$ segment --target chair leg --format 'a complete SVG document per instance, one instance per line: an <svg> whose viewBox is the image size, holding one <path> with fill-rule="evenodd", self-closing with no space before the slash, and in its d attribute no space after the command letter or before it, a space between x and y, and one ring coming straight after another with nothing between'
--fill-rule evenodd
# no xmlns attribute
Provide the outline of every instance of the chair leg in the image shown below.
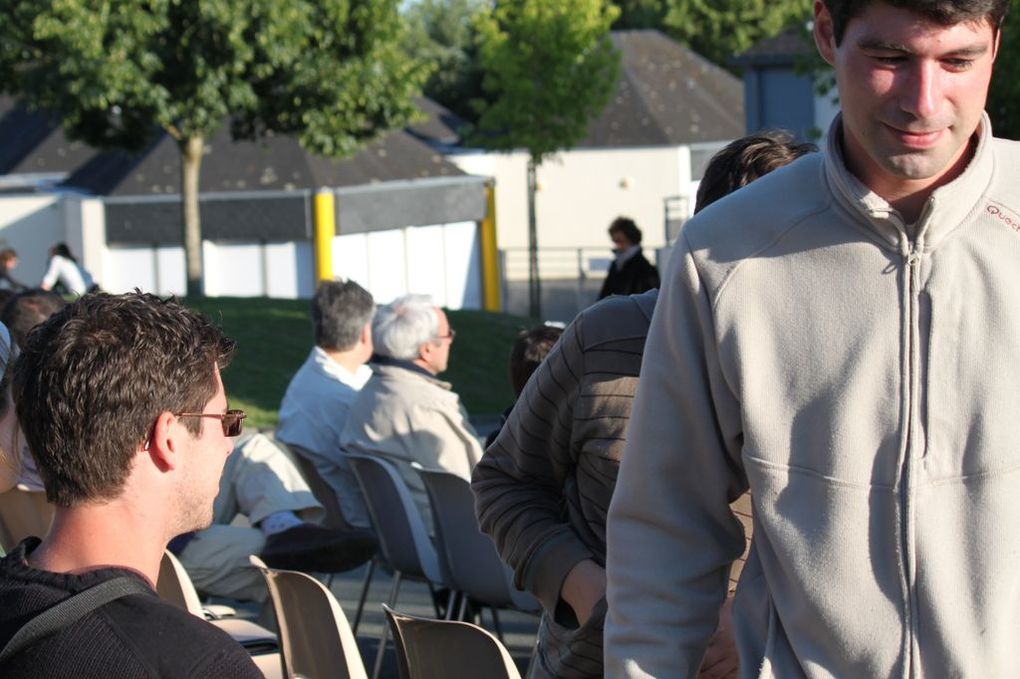
<svg viewBox="0 0 1020 679"><path fill-rule="evenodd" d="M502 643L506 645L498 614L496 608L490 608L490 609L493 620L494 626L497 636Z"/></svg>
<svg viewBox="0 0 1020 679"><path fill-rule="evenodd" d="M461 621L465 621L468 609L468 600L469 598L467 594L464 594L462 598L460 608L456 620Z"/></svg>
<svg viewBox="0 0 1020 679"><path fill-rule="evenodd" d="M356 637L358 628L371 582L373 578L377 559L373 558L369 563L364 580L355 616L352 627L352 632Z"/></svg>
<svg viewBox="0 0 1020 679"><path fill-rule="evenodd" d="M440 610L438 601L436 595L436 590L431 582L426 582L428 587L433 605L436 619L439 619L442 615Z"/></svg>
<svg viewBox="0 0 1020 679"><path fill-rule="evenodd" d="M449 592L449 597L446 606L445 614L443 618L445 620L452 620L454 608L456 604L458 593L452 589Z"/></svg>
<svg viewBox="0 0 1020 679"><path fill-rule="evenodd" d="M382 633L380 636L379 646L372 675L372 679L378 679L382 666L385 651L389 634L389 628L388 623L384 616L382 628ZM395 571L393 583L387 603L392 609L395 605L399 591L402 575L400 571Z"/></svg>

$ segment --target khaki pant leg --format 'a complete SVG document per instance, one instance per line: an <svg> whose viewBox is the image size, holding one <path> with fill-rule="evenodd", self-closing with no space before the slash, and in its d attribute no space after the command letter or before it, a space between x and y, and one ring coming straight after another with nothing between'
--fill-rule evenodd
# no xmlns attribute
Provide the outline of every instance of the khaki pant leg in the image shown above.
<svg viewBox="0 0 1020 679"><path fill-rule="evenodd" d="M264 434L256 434L238 445L228 460L223 476L230 474L231 491L229 500L255 525L274 512L291 511L300 514L303 520L318 522L324 517L324 511L295 465L283 450ZM221 520L217 510L216 523L229 522L232 517ZM221 495L224 490L221 484Z"/></svg>
<svg viewBox="0 0 1020 679"><path fill-rule="evenodd" d="M252 601L264 601L267 595L261 574L248 562L249 554L260 554L265 541L262 531L254 528L225 525L214 525L197 533L180 554L180 560L200 593L221 597Z"/></svg>

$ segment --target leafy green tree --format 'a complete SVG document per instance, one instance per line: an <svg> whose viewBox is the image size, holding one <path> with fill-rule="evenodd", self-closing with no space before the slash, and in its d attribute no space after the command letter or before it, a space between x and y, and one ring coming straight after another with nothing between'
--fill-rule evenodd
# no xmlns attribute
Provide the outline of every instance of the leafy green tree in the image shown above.
<svg viewBox="0 0 1020 679"><path fill-rule="evenodd" d="M405 18L408 24L407 49L412 58L435 65L434 69L424 86L424 94L443 105L468 122L476 122L477 114L471 104L472 100L483 96L482 74L477 57L475 16L490 9L488 0L419 0L405 9Z"/></svg>
<svg viewBox="0 0 1020 679"><path fill-rule="evenodd" d="M198 180L206 140L228 119L235 138L255 139L269 132L295 134L308 149L328 155L347 155L385 130L403 124L414 111L411 98L426 75L423 66L407 58L400 46L402 29L396 0L201 0L0 0L0 87L60 116L68 136L102 148L139 149L150 143L157 128L174 137L181 151L183 219L188 295L201 294L201 237L198 206Z"/></svg>
<svg viewBox="0 0 1020 679"><path fill-rule="evenodd" d="M613 3L620 11L619 15L612 25L613 29L664 29L663 21L668 7L668 0L614 0Z"/></svg>
<svg viewBox="0 0 1020 679"><path fill-rule="evenodd" d="M760 40L777 34L789 25L808 20L811 15L811 0L666 0L668 8L663 19L664 28L672 37L687 45L697 53L724 67L732 57L744 51Z"/></svg>
<svg viewBox="0 0 1020 679"><path fill-rule="evenodd" d="M619 70L619 54L611 44L608 31L619 10L604 0L515 0L511 2L499 2L491 12L480 15L476 22L479 38L479 62L484 74L483 87L487 97L476 102L479 113L477 128L470 141L492 149L511 150L523 148L528 150L529 270L529 306L532 317L541 317L535 212L536 168L549 156L580 141L586 133L589 121L603 110L614 90Z"/></svg>
<svg viewBox="0 0 1020 679"><path fill-rule="evenodd" d="M1020 99L1020 17L1018 13L1020 2L1013 1L1011 5L1002 32L1000 45L986 107L992 122L992 129L996 136L1020 141L1020 110L1016 104Z"/></svg>

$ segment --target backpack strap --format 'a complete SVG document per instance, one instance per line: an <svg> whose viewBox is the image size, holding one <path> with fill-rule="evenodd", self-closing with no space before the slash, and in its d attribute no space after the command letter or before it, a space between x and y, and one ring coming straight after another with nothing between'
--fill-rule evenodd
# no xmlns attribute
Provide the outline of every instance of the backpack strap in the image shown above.
<svg viewBox="0 0 1020 679"><path fill-rule="evenodd" d="M133 594L152 593L151 589L134 577L125 575L116 577L84 590L61 601L31 619L15 633L0 652L0 665L27 647L55 633L81 619L111 601Z"/></svg>

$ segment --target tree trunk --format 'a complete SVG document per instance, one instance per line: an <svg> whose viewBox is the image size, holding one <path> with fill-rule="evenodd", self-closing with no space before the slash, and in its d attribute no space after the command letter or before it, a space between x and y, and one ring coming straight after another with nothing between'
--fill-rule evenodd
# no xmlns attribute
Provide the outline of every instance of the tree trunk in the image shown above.
<svg viewBox="0 0 1020 679"><path fill-rule="evenodd" d="M540 321L542 316L541 305L541 284L538 263L538 244L536 218L536 164L533 158L529 158L527 168L528 224L528 268L529 306L529 316Z"/></svg>
<svg viewBox="0 0 1020 679"><path fill-rule="evenodd" d="M179 142L181 154L182 181L181 192L183 224L183 235L186 263L186 293L188 297L204 297L202 257L202 243L199 204L199 177L205 139L201 136L191 136Z"/></svg>

